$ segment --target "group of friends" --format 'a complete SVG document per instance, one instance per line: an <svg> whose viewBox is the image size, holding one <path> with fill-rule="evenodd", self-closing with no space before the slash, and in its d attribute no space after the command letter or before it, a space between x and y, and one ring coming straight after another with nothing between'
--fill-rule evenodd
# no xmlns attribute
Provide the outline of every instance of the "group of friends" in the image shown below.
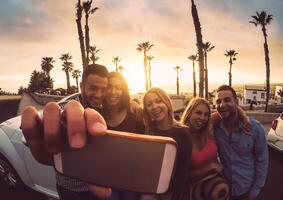
<svg viewBox="0 0 283 200"><path fill-rule="evenodd" d="M180 121L174 119L174 109L168 94L160 88L150 88L144 95L141 105L131 100L127 83L124 77L119 72L109 72L105 66L97 64L91 64L84 70L80 85L81 93L77 100L73 100L67 103L63 109L55 102L48 103L44 108L42 117L34 107L30 106L25 109L22 115L22 122L21 127L34 158L39 162L46 165L53 165L53 155L61 151L65 139L71 148L82 148L86 143L88 134L93 137L104 135L107 129L153 135L171 137L177 142L178 148L176 168L172 183L167 193L160 195L142 194L88 184L56 172L57 190L61 200L98 200L102 199L115 200L212 200L216 199L247 200L255 200L265 183L268 167L268 150L264 130L259 122L246 116L244 112L239 108L235 91L232 87L225 85L218 87L216 94L216 106L217 112L212 113L208 101L202 98L193 98L185 108ZM62 135L61 126L62 117L66 120L67 131L66 135ZM217 176L214 182L208 181Z"/></svg>

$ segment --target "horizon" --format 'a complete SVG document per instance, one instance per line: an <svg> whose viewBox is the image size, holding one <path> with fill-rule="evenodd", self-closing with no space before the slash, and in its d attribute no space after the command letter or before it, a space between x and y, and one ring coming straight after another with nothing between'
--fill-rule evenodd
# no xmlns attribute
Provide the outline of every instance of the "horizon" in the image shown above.
<svg viewBox="0 0 283 200"><path fill-rule="evenodd" d="M101 58L96 62L107 66L110 71L115 69L112 58L118 56L122 59L120 63L125 69L123 73L132 92L144 92L143 55L135 49L139 43L147 41L154 45L147 55L153 55L152 66L152 80L153 86L160 87L171 93L176 91L176 72L172 69L178 65L184 70L180 72L180 93L192 93L192 63L186 58L197 52L196 41L189 1L181 0L177 2L168 0L157 0L153 2L149 0L138 0L133 2L128 0L122 0L118 2L111 0L93 1L93 6L100 8L90 17L90 31L91 45L95 44L100 51L97 56ZM54 81L54 88L62 87L66 89L66 77L63 71L59 57L64 53L70 53L73 57L72 61L76 69L82 70L80 50L75 19L75 8L76 0L55 2L54 0L39 1L31 0L5 0L0 2L0 87L3 91L16 92L20 86L27 87L32 70L41 71L40 65L42 57L53 57L56 62L50 74ZM265 65L263 45L263 37L261 28L249 23L257 11L265 10L269 14L273 14L273 19L267 27L268 41L270 56L271 70L270 83L283 83L282 76L283 59L281 57L283 50L283 3L279 0L264 1L252 0L248 2L235 2L231 0L208 0L204 1L196 1L199 16L202 28L203 42L210 42L215 48L208 55L209 91L217 85L228 84L228 71L229 67L228 58L224 56L225 51L232 49L239 53L232 69L232 79L233 85L242 84L265 84ZM75 80L71 77L71 85L75 85Z"/></svg>

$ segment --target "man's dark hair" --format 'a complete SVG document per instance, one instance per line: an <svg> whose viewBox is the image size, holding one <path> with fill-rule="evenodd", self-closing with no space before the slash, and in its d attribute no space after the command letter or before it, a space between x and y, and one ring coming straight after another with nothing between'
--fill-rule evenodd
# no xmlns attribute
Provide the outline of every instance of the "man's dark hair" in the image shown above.
<svg viewBox="0 0 283 200"><path fill-rule="evenodd" d="M108 76L108 71L106 67L102 65L96 64L91 64L87 66L84 70L82 76L82 82L84 83L89 75L95 75L105 78L109 77Z"/></svg>
<svg viewBox="0 0 283 200"><path fill-rule="evenodd" d="M226 90L231 91L232 94L235 99L237 99L237 96L235 91L231 86L225 85L221 85L221 87L220 85L216 91L218 94L218 92Z"/></svg>

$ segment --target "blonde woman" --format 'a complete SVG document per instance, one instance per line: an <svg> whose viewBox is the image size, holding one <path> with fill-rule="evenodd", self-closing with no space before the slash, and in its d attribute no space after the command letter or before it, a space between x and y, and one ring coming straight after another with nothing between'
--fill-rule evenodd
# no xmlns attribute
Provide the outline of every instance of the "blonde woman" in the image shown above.
<svg viewBox="0 0 283 200"><path fill-rule="evenodd" d="M178 146L177 163L175 172L175 176L173 177L173 181L169 190L166 194L159 196L149 195L145 195L141 198L144 200L154 199L169 200L177 200L182 199L183 192L186 186L186 183L189 177L189 173L188 170L190 162L191 150L191 145L190 134L188 133L189 129L185 127L180 125L181 124L174 120L173 109L171 101L169 97L166 92L159 88L150 88L145 94L143 99L144 115L144 121L147 134L170 137L174 139L177 142Z"/></svg>
<svg viewBox="0 0 283 200"><path fill-rule="evenodd" d="M189 200L187 199L196 200L209 199L214 200L218 199L220 200L228 198L229 192L229 188L224 178L218 176L222 170L222 165L218 162L217 155L217 147L213 137L211 121L211 112L210 107L208 101L202 98L193 98L189 103L184 112L181 118L181 123L189 127L192 143L192 153L190 170L190 179L188 183L187 194L184 200Z"/></svg>

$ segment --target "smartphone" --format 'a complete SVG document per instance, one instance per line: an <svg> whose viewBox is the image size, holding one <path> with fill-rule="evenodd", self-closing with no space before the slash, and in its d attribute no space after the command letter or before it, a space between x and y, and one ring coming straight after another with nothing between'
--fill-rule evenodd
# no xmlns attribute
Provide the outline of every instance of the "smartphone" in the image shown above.
<svg viewBox="0 0 283 200"><path fill-rule="evenodd" d="M108 130L105 136L89 137L85 146L79 149L73 149L66 147L61 153L54 155L54 159L55 169L60 173L83 181L88 183L136 192L145 193L160 194L165 193L168 189L174 172L177 150L177 143L172 138L138 134Z"/></svg>

